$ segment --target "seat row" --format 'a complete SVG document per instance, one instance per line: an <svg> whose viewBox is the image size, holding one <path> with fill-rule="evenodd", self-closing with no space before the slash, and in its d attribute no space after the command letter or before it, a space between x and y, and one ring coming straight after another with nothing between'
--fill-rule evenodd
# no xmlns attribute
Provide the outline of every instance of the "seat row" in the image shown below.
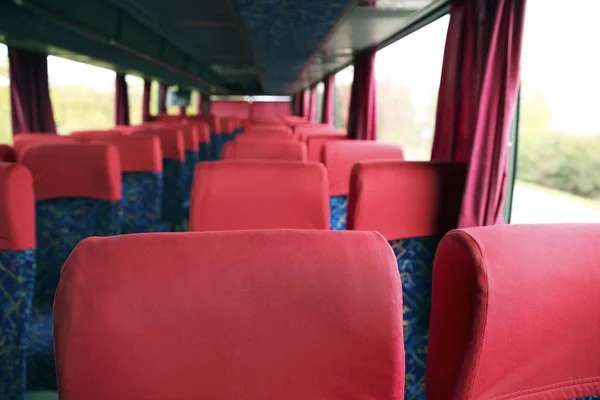
<svg viewBox="0 0 600 400"><path fill-rule="evenodd" d="M378 228L382 234L365 231L276 230L134 235L87 239L79 244L64 266L55 302L55 348L59 390L63 399L107 399L118 393L121 398L190 398L253 399L360 398L391 399L414 398L415 390L431 399L571 399L600 394L599 335L600 319L599 225L507 226L450 231L439 222L417 224L408 204L426 203L436 212L457 200L442 190L462 173L457 165L454 174L440 173L416 191L402 190L400 175L410 176L409 183L421 182L433 168L427 163L367 163L356 168L350 196L349 227L373 228L365 224L380 220L390 225ZM3 287L12 289L6 319L14 329L5 331L3 349L20 353L20 334L26 329L27 289L34 285L35 239L33 233L34 210L22 201L24 195L33 199L31 174L20 164L2 164L0 174L2 192L2 264L10 273ZM398 221L410 220L423 237L443 237L436 252L429 285L413 290L423 264L403 261L413 269L398 272L400 260L390 247L392 237L404 237L408 228L399 229L388 220L382 200L382 174L391 173L395 167L393 192L397 195L392 211L402 213ZM431 311L418 309L422 301L415 296L431 287ZM417 381L414 361L422 358L416 365L426 372L426 381ZM7 370L9 374L22 372L23 365L17 363ZM438 205L425 199L433 192L440 194ZM419 329L429 329L428 341L419 340ZM3 350L6 360L23 360ZM358 205L377 201L364 211ZM422 251L419 246L401 252ZM457 217L446 214L449 222Z"/></svg>

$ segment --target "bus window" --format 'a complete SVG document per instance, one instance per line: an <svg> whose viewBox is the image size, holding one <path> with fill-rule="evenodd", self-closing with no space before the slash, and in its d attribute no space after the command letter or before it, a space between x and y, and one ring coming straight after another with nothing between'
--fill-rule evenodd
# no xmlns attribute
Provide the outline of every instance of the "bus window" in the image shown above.
<svg viewBox="0 0 600 400"><path fill-rule="evenodd" d="M445 16L377 52L375 64L378 123L378 141L397 144L403 147L407 160L430 160L435 126L437 103L449 16Z"/></svg>
<svg viewBox="0 0 600 400"><path fill-rule="evenodd" d="M600 31L597 17L600 13L600 2L584 0L574 0L569 3L569 10L578 10L576 17L565 16L564 2L543 0L528 0L522 56L521 95L517 149L516 178L513 194L511 223L600 222L600 124L597 119L600 108L600 53L595 50ZM559 19L562 25L558 30L556 24Z"/></svg>
<svg viewBox="0 0 600 400"><path fill-rule="evenodd" d="M48 56L48 67L49 89L57 131L60 134L67 134L75 130L96 129L108 129L114 127L115 76L115 72L107 69L66 59L53 56Z"/></svg>
<svg viewBox="0 0 600 400"><path fill-rule="evenodd" d="M7 48L4 44L0 43L0 144L12 144L12 133L10 109L10 93L9 86L10 80L9 75L8 52Z"/></svg>
<svg viewBox="0 0 600 400"><path fill-rule="evenodd" d="M334 102L335 127L339 129L347 129L348 115L350 104L351 88L353 80L354 70L354 66L350 66L338 72L335 76L335 104Z"/></svg>
<svg viewBox="0 0 600 400"><path fill-rule="evenodd" d="M200 95L198 91L194 90L191 94L191 100L190 104L187 108L186 111L186 115L189 116L193 116L198 115L198 111L200 99Z"/></svg>
<svg viewBox="0 0 600 400"><path fill-rule="evenodd" d="M144 82L143 78L137 76L131 75L126 75L127 88L128 94L130 125L140 125L142 122L142 104L143 98Z"/></svg>
<svg viewBox="0 0 600 400"><path fill-rule="evenodd" d="M316 121L318 122L322 122L323 99L324 93L324 83L320 82L322 83L317 84L316 88L317 92L316 101Z"/></svg>

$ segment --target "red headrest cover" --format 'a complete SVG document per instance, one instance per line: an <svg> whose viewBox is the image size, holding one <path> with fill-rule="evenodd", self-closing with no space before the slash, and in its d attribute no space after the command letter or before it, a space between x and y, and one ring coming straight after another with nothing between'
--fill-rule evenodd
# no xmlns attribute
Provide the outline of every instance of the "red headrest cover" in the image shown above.
<svg viewBox="0 0 600 400"><path fill-rule="evenodd" d="M251 133L244 133L238 136L235 140L238 141L244 141L249 140L254 142L258 140L265 141L275 141L280 142L284 141L289 142L296 142L291 135L269 134L265 134L255 133L249 132Z"/></svg>
<svg viewBox="0 0 600 400"><path fill-rule="evenodd" d="M182 131L184 140L184 147L186 151L198 152L199 146L199 141L198 132L193 126L185 124L186 125L180 125L179 128Z"/></svg>
<svg viewBox="0 0 600 400"><path fill-rule="evenodd" d="M168 128L164 126L159 127L154 127L151 129L137 132L135 133L145 135L149 134L157 136L160 140L163 159L177 160L182 162L185 161L185 143L183 133L180 129L174 128Z"/></svg>
<svg viewBox="0 0 600 400"><path fill-rule="evenodd" d="M197 121L204 122L209 124L211 133L221 133L220 119L214 115L210 114L200 114L202 115L195 116L190 118L191 121Z"/></svg>
<svg viewBox="0 0 600 400"><path fill-rule="evenodd" d="M465 182L466 164L449 162L416 162L370 161L355 165L351 179L348 209L348 229L359 230L374 230L380 232L389 240L430 236L442 236L457 226Z"/></svg>
<svg viewBox="0 0 600 400"><path fill-rule="evenodd" d="M0 144L0 162L15 162L17 157L17 154L13 147L4 144Z"/></svg>
<svg viewBox="0 0 600 400"><path fill-rule="evenodd" d="M270 229L279 228L302 229L329 229L329 207L326 172L321 164L277 161L225 161L221 162L202 163L196 167L192 192L190 215L190 231L205 231L239 229Z"/></svg>
<svg viewBox="0 0 600 400"><path fill-rule="evenodd" d="M443 239L436 253L433 282L433 297L427 366L427 399L526 399L531 400L580 398L600 394L600 245L600 225L509 225L453 231Z"/></svg>
<svg viewBox="0 0 600 400"><path fill-rule="evenodd" d="M28 146L22 154L21 162L31 170L34 181L35 196L37 200L54 198L81 197L108 200L121 200L121 169L118 150L114 146L102 143L68 143L66 144L37 144Z"/></svg>
<svg viewBox="0 0 600 400"><path fill-rule="evenodd" d="M33 187L33 180L30 171L22 165L15 163L8 163L0 162L0 250L15 250L13 251L32 249L36 248L35 237L35 203Z"/></svg>
<svg viewBox="0 0 600 400"><path fill-rule="evenodd" d="M96 142L101 142L111 144L117 148L119 152L121 167L122 172L160 172L163 170L162 163L162 153L160 140L157 136L145 135L132 135L126 136L118 134L106 133L92 136L89 140Z"/></svg>
<svg viewBox="0 0 600 400"><path fill-rule="evenodd" d="M323 134L319 135L312 135L306 138L308 159L310 161L320 162L322 158L323 150L325 144L331 141L340 140L345 140L348 138L344 135L332 134Z"/></svg>
<svg viewBox="0 0 600 400"><path fill-rule="evenodd" d="M247 125L245 128L245 133L248 134L263 135L278 136L292 136L292 132L290 128L284 125Z"/></svg>
<svg viewBox="0 0 600 400"><path fill-rule="evenodd" d="M404 158L402 147L395 145L379 143L372 141L342 140L327 142L323 148L322 160L326 167L329 175L329 184L330 196L348 195L350 182L350 177L353 166L357 163L362 161L377 160L389 160L402 161Z"/></svg>
<svg viewBox="0 0 600 400"><path fill-rule="evenodd" d="M58 388L63 400L103 400L111 398L135 399L301 400L314 399L403 399L404 362L401 285L393 252L382 236L371 232L349 232L278 230L136 235L86 239L77 246L63 268L55 302L55 341Z"/></svg>
<svg viewBox="0 0 600 400"><path fill-rule="evenodd" d="M209 143L210 141L210 128L208 124L203 122L199 122L190 121L186 122L195 129L198 139L199 143Z"/></svg>
<svg viewBox="0 0 600 400"><path fill-rule="evenodd" d="M71 143L76 140L67 136L60 136L55 134L39 133L22 133L14 136L14 148L19 158L26 147L32 144L45 143Z"/></svg>
<svg viewBox="0 0 600 400"><path fill-rule="evenodd" d="M244 140L246 141L235 141L227 143L224 147L223 154L223 159L228 160L277 160L300 161L306 161L307 157L305 145L301 143L286 141Z"/></svg>

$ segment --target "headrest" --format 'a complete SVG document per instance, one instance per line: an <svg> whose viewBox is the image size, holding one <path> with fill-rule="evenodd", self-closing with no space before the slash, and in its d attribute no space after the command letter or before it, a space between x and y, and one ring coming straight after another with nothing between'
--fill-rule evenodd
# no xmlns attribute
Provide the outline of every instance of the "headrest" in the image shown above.
<svg viewBox="0 0 600 400"><path fill-rule="evenodd" d="M92 135L85 140L96 142L100 142L114 145L119 152L121 168L122 172L160 172L163 170L162 163L162 153L160 140L157 136L147 135L123 135L106 133L104 134Z"/></svg>
<svg viewBox="0 0 600 400"><path fill-rule="evenodd" d="M126 133L119 129L110 129L108 130L97 130L75 131L70 133L69 136L70 138L74 138L78 140L83 139L95 138L99 136L110 135L122 135Z"/></svg>
<svg viewBox="0 0 600 400"><path fill-rule="evenodd" d="M286 141L247 140L229 142L224 146L223 155L223 159L228 160L276 160L299 161L306 161L307 157L305 145L301 143Z"/></svg>
<svg viewBox="0 0 600 400"><path fill-rule="evenodd" d="M140 130L135 134L148 135L154 135L159 138L161 145L163 159L176 160L181 162L185 161L185 145L183 132L180 129L164 126L144 130Z"/></svg>
<svg viewBox="0 0 600 400"><path fill-rule="evenodd" d="M291 135L271 134L258 134L254 132L244 133L236 137L236 141L242 141L249 140L254 142L258 140L263 141L275 141L280 142L284 141L291 142L296 142Z"/></svg>
<svg viewBox="0 0 600 400"><path fill-rule="evenodd" d="M312 136L319 135L324 135L339 136L346 137L347 135L346 131L339 130L330 125L324 124L309 124L305 125L299 125L294 128L294 137L298 140L305 141Z"/></svg>
<svg viewBox="0 0 600 400"><path fill-rule="evenodd" d="M427 363L427 399L558 399L581 398L600 394L600 334L600 231L600 225L509 225L453 231L444 237L437 251L434 266L432 310Z"/></svg>
<svg viewBox="0 0 600 400"><path fill-rule="evenodd" d="M402 318L402 291L395 258L388 244L380 235L370 232L349 232L277 230L133 235L85 239L76 247L63 268L54 306L54 325L58 389L63 400L102 400L117 397L124 399L158 399L285 400L372 398L398 400L404 397L404 352Z"/></svg>
<svg viewBox="0 0 600 400"><path fill-rule="evenodd" d="M192 117L189 118L190 121L194 121L204 122L209 124L211 133L221 133L220 118L214 115L210 114L203 114Z"/></svg>
<svg viewBox="0 0 600 400"><path fill-rule="evenodd" d="M198 131L194 127L190 125L185 124L183 125L179 125L179 128L183 134L184 142L184 146L186 151L198 152L199 146L199 142Z"/></svg>
<svg viewBox="0 0 600 400"><path fill-rule="evenodd" d="M281 136L292 136L292 130L288 127L284 125L262 125L247 124L245 128L245 135L258 135Z"/></svg>
<svg viewBox="0 0 600 400"><path fill-rule="evenodd" d="M23 153L20 161L29 168L33 176L36 200L56 198L79 197L116 201L121 199L121 169L118 150L114 146L102 143L69 143L63 144L36 144L28 146Z"/></svg>
<svg viewBox="0 0 600 400"><path fill-rule="evenodd" d="M14 136L14 148L17 154L18 159L26 147L32 144L45 143L70 143L75 142L75 139L67 136L60 136L55 134L45 133L22 133Z"/></svg>
<svg viewBox="0 0 600 400"><path fill-rule="evenodd" d="M230 133L234 131L238 128L239 122L240 121L236 118L230 117L221 117L221 122L222 128L225 132Z"/></svg>
<svg viewBox="0 0 600 400"><path fill-rule="evenodd" d="M4 144L0 144L0 162L15 162L17 157L17 154L14 148L8 145Z"/></svg>
<svg viewBox="0 0 600 400"><path fill-rule="evenodd" d="M339 140L347 140L347 137L344 135L327 133L325 134L317 134L308 136L306 140L307 146L308 161L320 162L322 158L323 150L324 145L330 141Z"/></svg>
<svg viewBox="0 0 600 400"><path fill-rule="evenodd" d="M158 122L173 123L179 123L181 120L181 116L179 115L159 114L154 117L154 121Z"/></svg>
<svg viewBox="0 0 600 400"><path fill-rule="evenodd" d="M431 236L442 236L452 229L456 229L462 201L466 171L466 164L449 162L418 162L370 161L354 165L351 177L348 208L348 229L359 230L374 230L380 232L389 240Z"/></svg>
<svg viewBox="0 0 600 400"><path fill-rule="evenodd" d="M329 202L327 194L327 178L325 169L321 164L277 161L224 161L220 162L202 163L196 167L192 192L190 215L190 231L209 231L239 229L272 229L276 228L313 229L329 229Z"/></svg>
<svg viewBox="0 0 600 400"><path fill-rule="evenodd" d="M13 163L0 162L0 251L15 251L33 249L36 247L35 238L35 203L32 176L28 169L21 164Z"/></svg>
<svg viewBox="0 0 600 400"><path fill-rule="evenodd" d="M405 158L401 146L380 143L372 141L346 140L339 140L337 141L330 141L325 144L323 148L322 160L326 167L329 175L329 180L330 196L348 195L350 182L350 177L353 166L359 162L373 160L388 160L401 161Z"/></svg>
<svg viewBox="0 0 600 400"><path fill-rule="evenodd" d="M200 122L188 121L188 124L195 129L198 139L199 143L209 143L210 141L210 128L208 124L203 122Z"/></svg>

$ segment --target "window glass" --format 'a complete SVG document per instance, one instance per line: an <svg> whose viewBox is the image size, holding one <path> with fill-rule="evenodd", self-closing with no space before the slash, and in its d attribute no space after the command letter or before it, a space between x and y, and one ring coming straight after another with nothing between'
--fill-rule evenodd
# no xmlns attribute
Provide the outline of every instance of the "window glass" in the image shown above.
<svg viewBox="0 0 600 400"><path fill-rule="evenodd" d="M316 101L316 121L318 122L322 122L323 99L324 91L324 83L320 82L322 83L317 84L316 88L317 92Z"/></svg>
<svg viewBox="0 0 600 400"><path fill-rule="evenodd" d="M48 56L48 70L50 94L57 131L61 134L67 134L73 131L91 129L108 129L114 127L115 80L116 76L115 72L110 70L53 56Z"/></svg>
<svg viewBox="0 0 600 400"><path fill-rule="evenodd" d="M199 92L195 90L192 91L192 92L190 105L187 107L186 111L186 115L189 116L193 116L198 115L198 109L200 98Z"/></svg>
<svg viewBox="0 0 600 400"><path fill-rule="evenodd" d="M158 115L159 105L159 100L160 84L156 81L152 81L151 83L150 100L150 116L154 116Z"/></svg>
<svg viewBox="0 0 600 400"><path fill-rule="evenodd" d="M403 147L407 160L430 160L435 124L437 103L449 17L447 15L379 51L376 58L375 67L378 122L378 141L398 144Z"/></svg>
<svg viewBox="0 0 600 400"><path fill-rule="evenodd" d="M352 65L335 74L335 94L334 113L335 127L339 129L347 129L348 115L350 103L351 88L354 75L354 68Z"/></svg>
<svg viewBox="0 0 600 400"><path fill-rule="evenodd" d="M9 83L10 85L8 55L7 48L4 44L0 43L0 144L12 144L12 132L10 108L10 94Z"/></svg>
<svg viewBox="0 0 600 400"><path fill-rule="evenodd" d="M511 223L600 222L600 124L597 119L600 108L600 52L596 50L600 29L597 18L600 13L600 2L584 0L572 0L565 9L565 3L555 0L528 0L522 56L522 70L521 99L515 185L513 195ZM556 21L561 21L561 28L557 29Z"/></svg>
<svg viewBox="0 0 600 400"><path fill-rule="evenodd" d="M144 84L144 79L140 77L132 75L126 75L126 79L127 85L129 106L130 122L131 125L140 125L142 122L142 108Z"/></svg>

